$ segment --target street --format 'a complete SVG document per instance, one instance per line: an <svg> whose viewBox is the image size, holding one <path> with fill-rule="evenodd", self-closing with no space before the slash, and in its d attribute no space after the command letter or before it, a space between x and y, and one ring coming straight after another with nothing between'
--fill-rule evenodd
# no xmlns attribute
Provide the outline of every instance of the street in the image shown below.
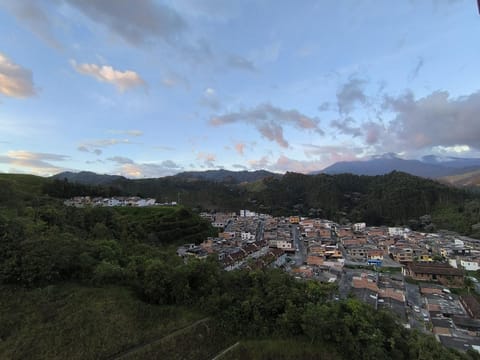
<svg viewBox="0 0 480 360"><path fill-rule="evenodd" d="M299 231L298 226L299 225L292 224L291 231L295 248L295 256L292 258L295 260L296 266L300 266L306 263L307 248L306 247Z"/></svg>

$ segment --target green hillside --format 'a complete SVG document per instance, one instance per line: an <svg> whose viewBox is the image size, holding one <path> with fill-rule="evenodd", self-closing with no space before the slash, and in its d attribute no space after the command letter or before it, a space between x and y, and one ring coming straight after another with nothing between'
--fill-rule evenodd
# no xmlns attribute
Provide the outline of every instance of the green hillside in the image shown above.
<svg viewBox="0 0 480 360"><path fill-rule="evenodd" d="M115 359L119 357L137 359L210 359L235 343L241 343L223 358L290 359L367 359L378 358L401 359L478 359L472 354L461 355L444 348L431 337L404 329L394 316L374 309L353 299L335 302L336 287L315 282L299 282L281 270L223 272L215 257L184 263L175 254L176 245L188 242L199 242L212 233L211 227L186 207L124 208L76 208L64 206L62 201L48 194L49 180L25 177L8 176L3 178L7 189L0 205L0 359ZM311 180L293 174L285 177L285 197L277 201L282 207ZM346 177L338 184L327 178L330 189L351 189L360 192L372 186L371 179ZM267 181L261 192L266 200L281 190L282 183ZM451 198L428 187L438 203L460 201L464 193L453 193ZM391 188L411 179L397 180L394 173ZM385 179L378 178L381 191ZM289 351L278 351L286 343ZM326 181L319 177L313 179L321 184ZM64 182L64 189L70 191L71 185ZM336 198L341 205L343 199Z"/></svg>
<svg viewBox="0 0 480 360"><path fill-rule="evenodd" d="M26 175L2 175L0 179L4 186L0 188L0 198L10 201L14 198L21 203L34 200L33 194L39 195L36 200L68 198L79 195L110 196L119 195L137 195L156 198L158 202L178 201L181 205L198 210L218 210L237 211L242 208L246 208L275 215L287 215L295 214L328 218L339 222L350 221L364 221L371 225L404 225L426 230L443 229L453 230L466 235L480 236L477 232L472 230L472 225L480 223L480 194L399 172L393 172L383 176L359 176L350 174L328 175L305 175L294 173L288 173L280 177L269 177L248 184L238 184L186 179L179 177L134 180L113 178L112 182L98 186L86 185L62 180L48 179ZM434 223L429 223L427 229L419 218L430 214ZM10 204L15 207L19 204Z"/></svg>

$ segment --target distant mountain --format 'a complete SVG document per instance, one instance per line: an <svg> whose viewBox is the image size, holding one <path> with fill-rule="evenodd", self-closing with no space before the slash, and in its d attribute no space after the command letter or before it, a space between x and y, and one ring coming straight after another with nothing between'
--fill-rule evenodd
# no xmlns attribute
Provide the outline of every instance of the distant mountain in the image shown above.
<svg viewBox="0 0 480 360"><path fill-rule="evenodd" d="M480 159L454 158L455 157L442 158L431 155L422 158L422 160L408 160L402 159L392 154L385 154L387 155L373 157L368 160L339 162L332 165L314 174L322 173L329 174L351 173L357 175L382 175L387 174L393 171L399 171L426 178L439 178L469 172L480 168Z"/></svg>
<svg viewBox="0 0 480 360"><path fill-rule="evenodd" d="M52 178L60 180L67 179L69 182L90 185L106 185L119 180L125 180L126 178L122 176L116 175L99 174L92 172L86 171L82 171L77 173L66 171L52 176Z"/></svg>
<svg viewBox="0 0 480 360"><path fill-rule="evenodd" d="M196 171L184 172L174 175L173 178L179 178L185 180L203 180L208 181L230 183L235 184L248 182L247 183L253 182L267 178L272 177L277 178L282 176L282 175L263 170L251 171L232 171L220 169L221 170Z"/></svg>

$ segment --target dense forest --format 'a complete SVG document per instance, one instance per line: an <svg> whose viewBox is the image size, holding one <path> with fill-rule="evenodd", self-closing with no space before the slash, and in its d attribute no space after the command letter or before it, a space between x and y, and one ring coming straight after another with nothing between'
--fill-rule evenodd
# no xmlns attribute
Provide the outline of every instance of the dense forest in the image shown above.
<svg viewBox="0 0 480 360"><path fill-rule="evenodd" d="M0 178L0 359L109 359L139 348L130 358L187 359L208 359L238 341L242 343L230 355L234 358L285 359L366 359L379 358L402 359L468 359L479 358L473 353L461 354L444 348L432 337L405 329L392 314L378 311L352 298L337 301L335 286L306 281L297 281L279 270L240 271L224 272L214 258L184 263L175 254L175 246L187 242L199 242L212 233L211 227L185 206L146 208L82 208L64 207L61 199L52 196L59 186L37 177L6 175ZM347 176L343 184L335 186L354 188L358 193L371 186L366 178L349 185ZM456 196L461 199L464 194L453 192L450 200L432 190L431 195L438 201L451 201ZM269 192L260 192L267 200L282 183L272 179ZM66 192L80 194L88 189L63 184ZM284 190L286 194L301 192L302 184L298 187ZM287 204L287 196L278 200L281 207ZM299 183L292 180L293 174L284 178L287 183ZM326 187L317 194L328 193ZM107 188L96 188L99 194ZM315 178L322 184L322 177Z"/></svg>
<svg viewBox="0 0 480 360"><path fill-rule="evenodd" d="M466 235L479 236L480 222L480 194L441 184L435 181L417 177L402 172L393 172L387 175L375 176L361 176L349 174L329 175L324 174L308 175L288 173L283 176L269 177L250 183L238 184L171 177L135 180L121 179L113 180L98 191L108 194L119 194L138 195L156 198L159 202L178 201L186 206L200 210L224 210L237 211L242 207L278 216L295 214L327 218L340 222L366 222L370 225L406 225L416 229L431 231L439 229L449 229ZM87 185L73 184L66 181L56 180L45 185L45 192L55 197L69 197L73 194L94 194L93 190ZM425 214L429 220L425 222Z"/></svg>

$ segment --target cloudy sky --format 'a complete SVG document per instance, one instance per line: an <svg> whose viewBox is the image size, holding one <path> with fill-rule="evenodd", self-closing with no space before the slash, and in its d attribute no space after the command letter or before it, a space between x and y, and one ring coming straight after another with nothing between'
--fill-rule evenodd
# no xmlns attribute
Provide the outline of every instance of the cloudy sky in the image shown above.
<svg viewBox="0 0 480 360"><path fill-rule="evenodd" d="M475 0L335 1L213 0L0 0L0 172L22 172L47 175L66 170L85 170L136 177L158 177L186 170L231 169L310 172L321 169L337 161L358 159L391 152L406 158L417 158L427 154L480 157L480 17Z"/></svg>

